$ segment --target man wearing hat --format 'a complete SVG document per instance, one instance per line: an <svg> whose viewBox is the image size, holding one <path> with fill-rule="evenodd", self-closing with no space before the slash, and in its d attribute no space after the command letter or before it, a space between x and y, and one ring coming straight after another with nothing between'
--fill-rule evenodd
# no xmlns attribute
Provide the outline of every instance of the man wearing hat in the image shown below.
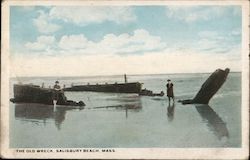
<svg viewBox="0 0 250 160"><path fill-rule="evenodd" d="M169 83L166 84L167 90L167 96L169 100L169 104L170 102L170 98L172 98L174 103L174 98L173 88L173 84L169 78L167 81Z"/></svg>
<svg viewBox="0 0 250 160"><path fill-rule="evenodd" d="M61 89L59 83L59 81L56 81L54 87L52 87L56 90L60 90Z"/></svg>
<svg viewBox="0 0 250 160"><path fill-rule="evenodd" d="M59 86L59 81L56 81L54 87L53 86L54 91L53 98L53 102L54 106L55 106L59 98L59 93L61 89L60 84Z"/></svg>

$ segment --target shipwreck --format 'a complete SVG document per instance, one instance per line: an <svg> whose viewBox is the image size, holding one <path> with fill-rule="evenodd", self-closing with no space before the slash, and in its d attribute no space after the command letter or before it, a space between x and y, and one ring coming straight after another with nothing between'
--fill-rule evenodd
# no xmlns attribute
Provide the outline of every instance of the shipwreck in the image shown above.
<svg viewBox="0 0 250 160"><path fill-rule="evenodd" d="M225 82L230 71L230 69L228 68L224 69L226 70L218 69L211 74L206 81L205 81L196 95L193 99L182 100L178 101L181 102L183 104L208 104L211 98L214 96L224 83Z"/></svg>
<svg viewBox="0 0 250 160"><path fill-rule="evenodd" d="M71 87L67 87L62 90L67 91L77 91L75 92L84 91L98 92L115 93L133 93L137 94L141 96L164 96L164 92L162 91L159 93L153 93L153 91L145 89L142 89L142 87L143 83L137 82L129 82L128 84L126 73L124 76L124 83L117 83L107 84L109 83L101 84L89 84L89 83L85 85L72 85Z"/></svg>
<svg viewBox="0 0 250 160"><path fill-rule="evenodd" d="M91 84L83 85L77 85L69 87L62 89L65 91L85 91L102 92L120 93L139 93L141 92L141 88L142 84L138 82L133 82L135 83L124 83L104 84L95 84L89 85Z"/></svg>
<svg viewBox="0 0 250 160"><path fill-rule="evenodd" d="M37 103L49 105L53 105L53 100L54 90L49 88L43 88L37 85L27 84L14 84L14 98L11 98L10 101L14 103ZM57 105L76 106L81 107L85 106L84 102L83 101L75 102L77 101L67 100L67 97L65 96L63 91L58 92L58 96Z"/></svg>

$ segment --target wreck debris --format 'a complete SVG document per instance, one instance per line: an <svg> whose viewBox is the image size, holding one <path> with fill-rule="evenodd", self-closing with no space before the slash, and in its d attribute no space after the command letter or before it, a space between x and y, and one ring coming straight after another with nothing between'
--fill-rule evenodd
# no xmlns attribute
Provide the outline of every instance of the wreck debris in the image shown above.
<svg viewBox="0 0 250 160"><path fill-rule="evenodd" d="M210 75L208 79L204 82L199 91L193 99L183 100L178 101L181 102L183 104L208 104L210 99L211 99L221 87L224 83L225 82L228 75L230 71L230 69L228 68L224 69L226 70L218 69Z"/></svg>
<svg viewBox="0 0 250 160"><path fill-rule="evenodd" d="M53 105L53 98L54 90L49 88L41 88L41 87L37 85L27 84L14 84L14 98L11 98L10 101L14 103L38 103L42 104ZM71 100L67 100L66 96L65 96L63 91L61 91L58 93L58 97L57 104L60 105L79 106L85 106L84 102L81 101L77 102Z"/></svg>

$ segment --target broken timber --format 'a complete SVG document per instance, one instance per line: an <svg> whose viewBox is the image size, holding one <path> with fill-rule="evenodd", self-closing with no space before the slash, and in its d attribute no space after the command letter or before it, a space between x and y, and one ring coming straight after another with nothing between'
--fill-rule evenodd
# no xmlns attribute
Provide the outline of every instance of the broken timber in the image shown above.
<svg viewBox="0 0 250 160"><path fill-rule="evenodd" d="M14 84L14 88L13 86L14 92L14 98L11 98L10 101L14 103L36 103L49 105L53 105L53 97L55 93L56 92L52 89L48 88L42 88L36 85L28 84ZM67 100L67 98L61 90L58 94L57 104L59 105L74 106L85 106L84 102L81 101L77 102L71 100Z"/></svg>
<svg viewBox="0 0 250 160"><path fill-rule="evenodd" d="M179 101L183 104L208 104L210 99L214 96L218 90L219 90L226 80L227 77L230 71L230 69L226 68L225 70L219 69L218 69L210 75L208 79L204 82L199 91L193 99L183 100Z"/></svg>
<svg viewBox="0 0 250 160"><path fill-rule="evenodd" d="M126 81L126 83L122 83L106 84L97 84L89 85L91 84L83 85L78 85L62 89L65 91L84 91L101 92L119 93L139 93L141 92L141 88L142 84L138 82L127 83Z"/></svg>

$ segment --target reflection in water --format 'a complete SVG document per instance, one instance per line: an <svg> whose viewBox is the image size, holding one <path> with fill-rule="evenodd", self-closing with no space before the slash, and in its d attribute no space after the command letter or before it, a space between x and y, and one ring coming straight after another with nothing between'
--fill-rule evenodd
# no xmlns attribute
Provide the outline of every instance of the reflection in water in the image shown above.
<svg viewBox="0 0 250 160"><path fill-rule="evenodd" d="M33 104L28 104L24 103L26 104L15 104L15 118L23 120L37 123L42 122L45 126L46 124L46 120L50 119L54 119L56 127L57 127L60 131L62 122L65 120L66 111L74 109L75 108L65 107L56 107L54 111L54 107L51 105Z"/></svg>
<svg viewBox="0 0 250 160"><path fill-rule="evenodd" d="M125 117L128 118L128 113L129 111L136 112L140 111L142 108L141 100L139 96L123 96L125 97L113 98L112 99L110 98L106 100L116 101L120 104L114 105L110 105L106 106L96 107L90 108L93 109L100 109L104 108L108 109L123 110L125 111Z"/></svg>
<svg viewBox="0 0 250 160"><path fill-rule="evenodd" d="M121 94L115 97L111 97L106 99L106 100L111 101L115 101L121 103L131 103L129 102L135 103L139 101L140 101L140 99L141 97L137 95L131 94L133 95Z"/></svg>
<svg viewBox="0 0 250 160"><path fill-rule="evenodd" d="M104 108L109 109L124 110L125 111L125 115L127 119L128 117L128 111L138 112L139 111L143 108L142 107L141 103L132 103L134 104L129 104L115 105L107 106L97 107L93 107L93 109L100 109Z"/></svg>
<svg viewBox="0 0 250 160"><path fill-rule="evenodd" d="M224 137L229 137L229 133L225 123L213 109L208 105L197 105L195 106L198 112L205 121L206 121L209 128L209 129L213 131L216 136L220 139Z"/></svg>
<svg viewBox="0 0 250 160"><path fill-rule="evenodd" d="M173 102L171 106L169 102L169 105L167 109L167 113L168 119L169 121L173 121L174 117L175 106L175 102L174 104Z"/></svg>

